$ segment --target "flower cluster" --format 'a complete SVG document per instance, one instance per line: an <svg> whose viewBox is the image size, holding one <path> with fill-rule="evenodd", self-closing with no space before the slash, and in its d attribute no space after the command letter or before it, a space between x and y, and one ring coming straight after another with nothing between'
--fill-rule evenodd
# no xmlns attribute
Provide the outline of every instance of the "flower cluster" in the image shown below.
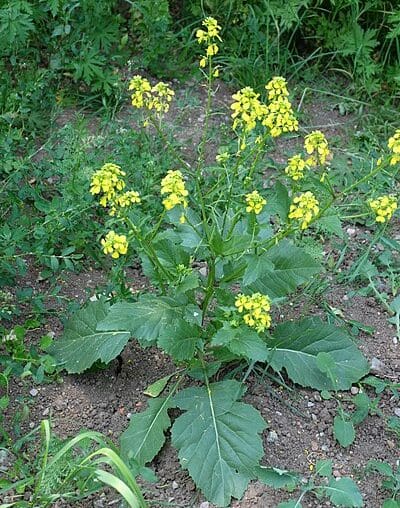
<svg viewBox="0 0 400 508"><path fill-rule="evenodd" d="M206 55L201 57L200 62L200 67L204 68L211 60L211 58L217 54L219 50L219 48L215 41L217 40L221 41L221 37L219 35L221 28L218 24L217 20L211 17L207 17L202 23L206 30L200 29L196 30L196 37L199 44L203 44L207 45L206 51ZM214 78L218 76L218 69L216 69L213 74Z"/></svg>
<svg viewBox="0 0 400 508"><path fill-rule="evenodd" d="M304 146L307 153L312 156L306 160L306 164L311 167L315 167L319 164L324 165L327 159L330 154L328 143L325 136L321 131L317 130L312 132L305 137L305 141Z"/></svg>
<svg viewBox="0 0 400 508"><path fill-rule="evenodd" d="M128 89L133 92L131 96L133 106L137 108L144 108L150 111L154 110L158 113L167 113L174 95L174 91L164 82L160 82L152 87L148 80L139 75L135 75L131 80Z"/></svg>
<svg viewBox="0 0 400 508"><path fill-rule="evenodd" d="M397 129L395 133L392 137L389 138L388 142L388 146L390 150L391 150L393 154L391 157L390 161L390 165L394 165L400 162L400 129Z"/></svg>
<svg viewBox="0 0 400 508"><path fill-rule="evenodd" d="M116 195L112 202L112 206L111 206L109 214L113 216L117 213L118 207L123 208L128 207L132 205L141 203L141 199L139 193L136 191L128 191L122 194Z"/></svg>
<svg viewBox="0 0 400 508"><path fill-rule="evenodd" d="M104 208L114 199L118 191L124 190L125 182L121 177L125 176L126 173L117 165L112 163L107 163L102 166L102 168L94 173L91 180L90 193L94 195L101 194L100 203Z"/></svg>
<svg viewBox="0 0 400 508"><path fill-rule="evenodd" d="M232 96L235 102L231 106L232 111L233 109L232 118L234 119L233 126L234 131L238 128L242 129L246 133L252 131L256 126L257 120L261 120L265 112L265 107L259 99L260 95L254 92L254 90L250 87L245 87Z"/></svg>
<svg viewBox="0 0 400 508"><path fill-rule="evenodd" d="M247 202L246 212L250 213L253 212L258 215L262 210L264 206L268 202L257 192L259 191L255 190L254 191L250 193L245 196L246 204Z"/></svg>
<svg viewBox="0 0 400 508"><path fill-rule="evenodd" d="M288 159L288 164L286 168L285 167L285 172L289 177L295 181L299 180L304 178L304 174L308 167L305 160L301 157L302 156L298 154Z"/></svg>
<svg viewBox="0 0 400 508"><path fill-rule="evenodd" d="M239 313L243 313L243 319L247 325L257 330L257 332L262 332L271 326L271 318L270 313L271 303L269 297L260 293L255 293L250 296L239 294L235 300L235 305L239 312Z"/></svg>
<svg viewBox="0 0 400 508"><path fill-rule="evenodd" d="M167 196L162 202L166 210L170 210L178 205L182 205L185 209L188 204L187 200L188 192L185 187L185 182L184 182L182 173L178 170L169 170L166 176L162 179L161 184L161 195L167 194Z"/></svg>
<svg viewBox="0 0 400 508"><path fill-rule="evenodd" d="M373 211L376 217L376 222L383 223L390 220L392 216L396 210L398 206L396 197L393 195L385 195L369 201L369 205Z"/></svg>
<svg viewBox="0 0 400 508"><path fill-rule="evenodd" d="M319 214L319 202L315 197L312 192L308 191L301 194L293 199L293 204L291 204L288 217L289 219L293 219L297 220L301 222L301 229L303 230L307 228L312 220Z"/></svg>
<svg viewBox="0 0 400 508"><path fill-rule="evenodd" d="M107 233L106 238L101 239L101 243L103 247L103 251L106 255L110 254L112 258L117 259L122 255L126 255L128 248L128 244L127 239L125 235L119 235L114 232L115 231L111 231Z"/></svg>
<svg viewBox="0 0 400 508"><path fill-rule="evenodd" d="M282 77L278 76L271 79L264 88L268 91L268 100L271 102L283 97L288 97L289 93L287 87L287 81Z"/></svg>
<svg viewBox="0 0 400 508"><path fill-rule="evenodd" d="M287 89L286 80L282 77L274 77L265 87L268 92L269 105L265 107L265 111L262 124L268 128L272 137L276 137L286 132L298 131L298 122L294 115L292 107L290 102L287 98L289 94Z"/></svg>
<svg viewBox="0 0 400 508"><path fill-rule="evenodd" d="M125 188L125 183L123 178L126 174L118 165L111 163L107 163L102 166L102 168L94 173L92 177L90 190L91 194L95 195L99 194L100 196L99 202L104 207L110 206L109 214L113 216L117 214L119 208L129 207L130 206L141 202L141 200L138 192L132 190L123 193L119 192Z"/></svg>

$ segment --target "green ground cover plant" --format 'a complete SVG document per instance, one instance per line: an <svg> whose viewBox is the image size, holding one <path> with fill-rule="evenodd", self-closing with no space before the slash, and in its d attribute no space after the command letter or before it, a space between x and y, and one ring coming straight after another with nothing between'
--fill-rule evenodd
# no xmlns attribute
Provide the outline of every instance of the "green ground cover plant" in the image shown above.
<svg viewBox="0 0 400 508"><path fill-rule="evenodd" d="M275 309L288 302L297 289L318 278L325 267L305 246L308 241L317 242L320 230L341 237L341 209L352 209L355 193L363 197L358 212L381 236L397 211L397 196L391 193L379 194L368 184L379 175L395 179L400 161L400 131L392 132L385 151L363 173L340 185L330 171L331 152L328 141L320 130L305 135L303 148L291 156L282 170L265 174L265 161L276 137L294 135L299 128L284 77L274 77L265 86L263 98L248 86L232 95L232 140L218 149L215 159L210 162L209 151L213 144L209 136L215 81L220 72L221 26L209 16L195 32L201 51L199 66L207 85L207 101L204 125L195 163L188 163L170 142L163 119L174 99L174 90L164 82L153 83L138 74L129 83L132 105L143 112L143 128L149 137L163 140L167 152L175 154L171 165L159 180L157 193L143 194L122 165L108 161L91 174L90 194L98 199L103 234L100 243L103 252L114 260L121 274L132 260L140 259L142 270L149 280L149 288L121 298L121 294L90 301L66 322L63 337L47 349L61 367L72 373L81 373L99 361L108 364L120 354L130 340L136 340L143 348L156 346L170 356L177 370L147 387L148 409L132 416L129 427L121 437L121 454L135 474L141 474L163 446L168 428L181 463L207 498L218 506L228 506L232 498L241 498L250 480L261 477L260 462L264 453L260 435L267 424L255 408L242 400L246 391L245 382L257 364L302 386L324 391L347 390L366 375L370 367L346 329L314 316L281 321ZM320 464L328 480L322 485L308 484L301 498L310 490L327 496L339 506L363 506L358 489L350 478L332 479L329 463ZM178 407L180 415L172 422L168 410ZM235 376L224 376L232 366L237 367ZM285 506L300 506L299 500Z"/></svg>

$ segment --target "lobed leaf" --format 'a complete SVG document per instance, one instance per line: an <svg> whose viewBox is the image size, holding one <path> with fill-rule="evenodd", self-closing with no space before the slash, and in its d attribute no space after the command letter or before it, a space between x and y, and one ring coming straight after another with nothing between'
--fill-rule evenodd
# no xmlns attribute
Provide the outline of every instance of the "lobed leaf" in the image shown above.
<svg viewBox="0 0 400 508"><path fill-rule="evenodd" d="M131 335L125 328L114 327L106 331L101 331L97 330L97 324L107 316L109 305L103 300L97 300L95 301L89 301L87 305L78 311L66 322L63 334L60 340L56 341L48 348L48 352L56 359L57 363L61 365L70 373L80 373L89 368L98 360L108 363L119 355L127 343Z"/></svg>
<svg viewBox="0 0 400 508"><path fill-rule="evenodd" d="M252 406L236 401L243 393L243 386L237 381L230 380L211 384L208 390L205 386L185 389L175 397L175 402L184 412L175 422L172 428L172 443L179 451L179 459L182 467L186 468L196 484L210 501L218 506L228 506L232 497L241 498L250 480L255 477L255 469L263 454L262 441L259 434L267 426L259 413Z"/></svg>
<svg viewBox="0 0 400 508"><path fill-rule="evenodd" d="M298 384L320 390L345 390L350 388L352 384L368 373L369 368L366 360L354 344L345 330L324 322L318 318L308 318L295 322L285 322L277 326L273 334L273 338L267 342L271 352L269 361L273 369L278 371L284 368L291 379ZM317 356L321 353L328 353L335 363L335 378L331 379L327 374L321 371L321 358ZM320 360L317 364L318 357Z"/></svg>

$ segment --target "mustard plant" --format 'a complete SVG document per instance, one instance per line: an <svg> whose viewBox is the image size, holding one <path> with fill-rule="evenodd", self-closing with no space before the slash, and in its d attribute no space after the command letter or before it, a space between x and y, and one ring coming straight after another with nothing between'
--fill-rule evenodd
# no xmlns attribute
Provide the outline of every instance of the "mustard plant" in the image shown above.
<svg viewBox="0 0 400 508"><path fill-rule="evenodd" d="M118 356L130 340L137 340L142 347L156 346L170 356L177 368L170 375L153 383L146 391L150 401L145 411L134 415L120 440L123 456L136 471L152 461L166 441L165 433L171 425L169 409L178 408L182 411L172 424L171 435L181 463L207 498L218 506L228 506L232 497L241 498L250 480L259 477L259 463L263 456L261 434L267 424L255 407L241 401L246 389L243 383L257 362L279 373L284 370L293 383L319 390L345 390L368 373L368 364L346 331L317 317L282 321L275 309L300 287L318 275L324 267L301 246L301 238L314 235L321 225L333 234L342 226L335 205L381 171L391 171L395 144L391 144L379 163L372 162L370 172L340 191L331 183L329 165L332 155L328 140L321 131L310 132L305 138L303 150L290 158L286 169L272 178L264 174L262 162L278 136L297 134L299 127L285 78L275 76L265 86L265 99L248 86L234 94L231 107L233 143L216 151L215 162L209 163L209 131L215 83L221 69L214 62L222 43L218 21L207 17L195 34L202 51L199 64L207 86L206 115L196 160L188 162L179 152L175 152L175 163L160 180L158 195L144 196L126 186L124 170L110 161L93 174L90 191L110 214L100 245L105 255L128 265L134 253L153 288L134 296L134 301L109 302L104 298L89 302L66 323L63 337L49 349L68 372L82 372L98 360L107 363ZM173 102L174 92L166 83L151 84L147 78L134 76L129 86L133 107L143 111L143 128L164 140L168 151L174 151L164 128L164 116ZM364 212L384 228L396 210L395 197L367 196ZM240 363L247 369L244 379L223 379L220 368ZM149 214L143 206L156 200L162 203L162 211ZM198 380L197 385L181 388L186 377Z"/></svg>

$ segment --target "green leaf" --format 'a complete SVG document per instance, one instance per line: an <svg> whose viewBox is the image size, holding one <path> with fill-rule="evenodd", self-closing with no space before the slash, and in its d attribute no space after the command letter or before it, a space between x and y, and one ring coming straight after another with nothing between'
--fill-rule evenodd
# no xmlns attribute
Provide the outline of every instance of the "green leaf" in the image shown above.
<svg viewBox="0 0 400 508"><path fill-rule="evenodd" d="M277 508L302 508L303 505L298 501L294 500L288 500L290 501L285 501L278 504Z"/></svg>
<svg viewBox="0 0 400 508"><path fill-rule="evenodd" d="M392 477L393 475L393 470L391 466L388 463L377 460L372 459L368 461L367 467L367 471L375 470L376 471L385 476Z"/></svg>
<svg viewBox="0 0 400 508"><path fill-rule="evenodd" d="M160 297L149 294L140 297L138 301L133 303L125 302L117 303L111 307L107 315L97 326L97 331L105 331L118 329L123 330L129 330L134 337L144 346L155 344L156 340L167 325L181 317L184 307L178 303L175 299L167 297Z"/></svg>
<svg viewBox="0 0 400 508"><path fill-rule="evenodd" d="M393 499L386 499L383 504L382 507L383 508L400 508L400 501L397 501Z"/></svg>
<svg viewBox="0 0 400 508"><path fill-rule="evenodd" d="M267 360L269 353L266 344L256 332L247 327L240 327L234 328L228 323L224 323L224 325L214 336L211 341L211 346L223 346L225 347L234 354L248 359L252 361L258 361L263 362Z"/></svg>
<svg viewBox="0 0 400 508"><path fill-rule="evenodd" d="M107 364L119 355L128 341L131 335L125 328L110 327L108 331L101 331L97 330L97 324L106 317L109 306L103 300L89 301L86 306L75 313L65 324L63 336L60 340L56 341L48 348L48 352L56 359L57 363L61 365L70 373L80 373L92 366L98 359Z"/></svg>
<svg viewBox="0 0 400 508"><path fill-rule="evenodd" d="M349 389L353 383L357 381L368 372L368 363L352 341L345 330L324 322L318 318L309 318L296 322L285 322L277 326L274 332L272 340L268 340L267 345L271 348L270 363L274 370L279 371L284 367L289 377L295 382L303 386L308 386L318 390ZM320 352L329 353L336 365L336 376L334 383L317 367L317 357Z"/></svg>
<svg viewBox="0 0 400 508"><path fill-rule="evenodd" d="M171 405L171 398L158 398L148 400L148 408L143 412L135 414L131 417L129 426L125 432L121 435L120 442L122 456L125 461L134 460L138 465L142 466L151 461L159 452L165 441L165 437L164 433L169 427L171 422L167 412Z"/></svg>
<svg viewBox="0 0 400 508"><path fill-rule="evenodd" d="M345 477L337 480L332 478L328 486L323 488L325 492L329 497L332 503L337 506L341 506L358 508L363 506L363 502L362 497L358 488L354 482L349 477Z"/></svg>
<svg viewBox="0 0 400 508"><path fill-rule="evenodd" d="M274 186L274 188L269 197L266 205L264 210L271 215L278 214L282 221L286 221L290 206L291 201L287 189L281 182L277 181Z"/></svg>
<svg viewBox="0 0 400 508"><path fill-rule="evenodd" d="M257 280L247 286L244 283L243 286L248 287L251 291L266 294L272 299L282 297L293 291L300 285L310 280L314 275L320 271L321 265L312 257L300 248L287 241L281 241L279 244L271 249L266 256L273 265L273 269L266 268L262 276Z"/></svg>
<svg viewBox="0 0 400 508"><path fill-rule="evenodd" d="M184 412L175 422L172 428L172 443L179 451L179 459L183 468L187 469L198 487L202 490L207 499L218 506L228 506L232 497L241 498L250 480L256 476L254 470L263 454L262 440L259 435L266 426L265 422L259 413L252 406L236 401L244 392L243 384L230 380L211 384L209 390L205 387L186 388L175 397L175 402Z"/></svg>
<svg viewBox="0 0 400 508"><path fill-rule="evenodd" d="M245 258L247 264L245 272L243 278L243 285L247 286L253 283L259 278L264 275L266 270L270 271L274 269L274 265L266 253L259 255L250 255Z"/></svg>
<svg viewBox="0 0 400 508"><path fill-rule="evenodd" d="M362 392L353 397L353 402L356 407L356 411L352 414L351 419L354 425L358 425L368 416L370 405L370 399L366 393Z"/></svg>
<svg viewBox="0 0 400 508"><path fill-rule="evenodd" d="M341 238L344 236L340 219L338 215L326 215L318 219L317 223L324 230L329 233L331 233Z"/></svg>
<svg viewBox="0 0 400 508"><path fill-rule="evenodd" d="M196 325L190 324L181 319L172 324L167 326L160 334L157 342L158 346L171 356L177 362L191 359L194 355L197 346L202 346L201 335L201 328Z"/></svg>
<svg viewBox="0 0 400 508"><path fill-rule="evenodd" d="M324 476L328 477L332 475L332 460L318 460L315 467L316 473L320 476Z"/></svg>
<svg viewBox="0 0 400 508"><path fill-rule="evenodd" d="M154 397L158 397L158 395L160 395L167 385L169 381L174 374L173 372L172 374L171 374L159 379L150 385L144 390L144 394L154 398Z"/></svg>
<svg viewBox="0 0 400 508"><path fill-rule="evenodd" d="M347 421L338 415L334 419L333 429L335 437L341 446L347 447L354 442L355 436L355 431L353 423L351 421Z"/></svg>
<svg viewBox="0 0 400 508"><path fill-rule="evenodd" d="M263 483L274 488L287 488L291 489L295 487L299 481L299 478L297 474L289 471L271 467L261 466L255 467L255 472L259 480Z"/></svg>

